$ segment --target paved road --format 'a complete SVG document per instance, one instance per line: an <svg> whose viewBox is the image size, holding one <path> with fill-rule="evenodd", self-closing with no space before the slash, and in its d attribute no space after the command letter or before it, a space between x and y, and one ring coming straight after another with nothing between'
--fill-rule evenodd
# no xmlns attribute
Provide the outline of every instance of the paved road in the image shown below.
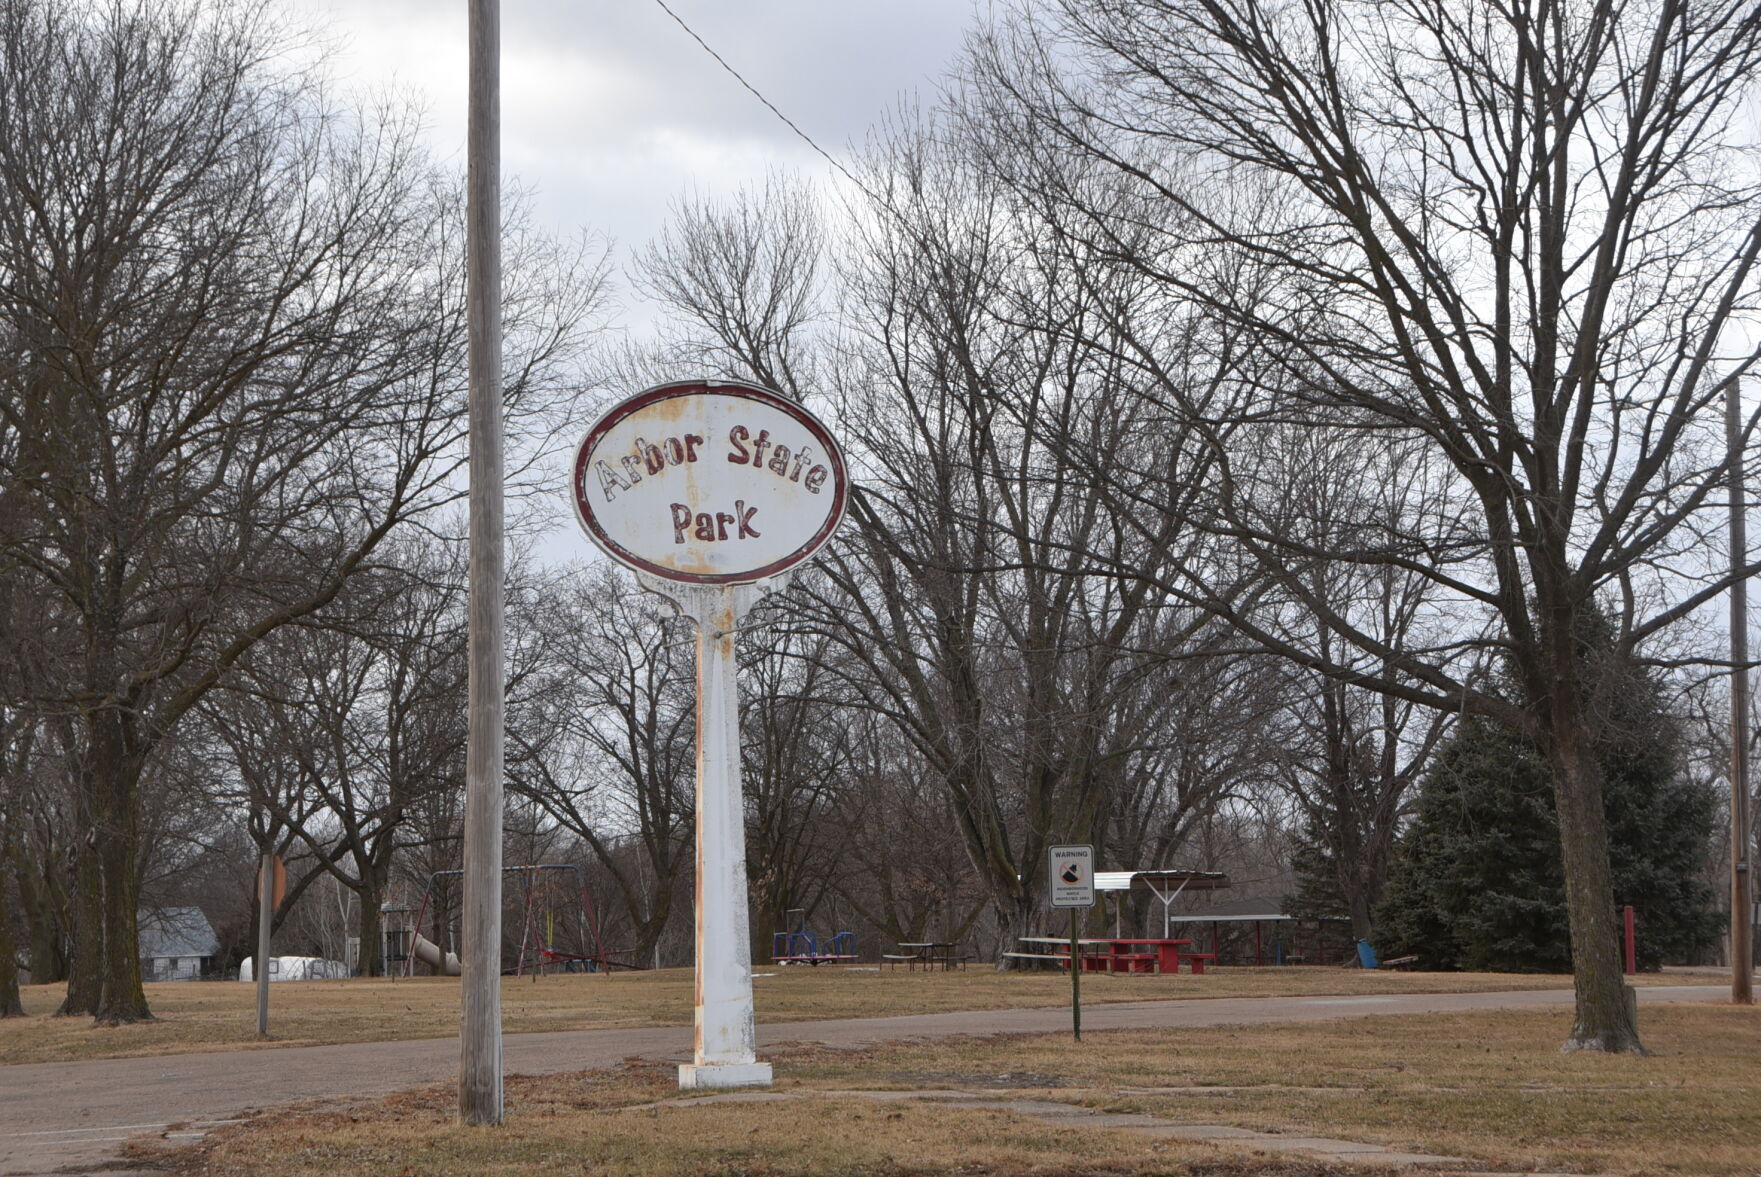
<svg viewBox="0 0 1761 1177"><path fill-rule="evenodd" d="M0 1067L0 1177L96 1172L113 1159L119 1142L136 1136L198 1137L204 1128L236 1120L262 1109L307 1099L371 1097L456 1076L457 1038L408 1041L213 1053ZM1099 1005L1084 1010L1084 1027L1093 1030L1311 1021L1350 1016L1407 1014L1570 1005L1569 989L1505 993L1177 1000ZM811 1041L843 1046L956 1035L1058 1031L1070 1025L1066 1007L760 1025L760 1044ZM629 1056L688 1061L691 1033L688 1027L511 1035L504 1040L509 1073L553 1073L609 1066ZM1727 1001L1729 990L1713 985L1639 988L1640 1001Z"/></svg>

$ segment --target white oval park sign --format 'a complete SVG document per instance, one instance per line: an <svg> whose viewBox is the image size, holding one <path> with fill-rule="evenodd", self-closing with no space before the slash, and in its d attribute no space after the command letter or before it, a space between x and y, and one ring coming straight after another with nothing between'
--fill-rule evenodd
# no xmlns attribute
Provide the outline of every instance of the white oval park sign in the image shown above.
<svg viewBox="0 0 1761 1177"><path fill-rule="evenodd" d="M771 390L735 383L692 381L662 385L633 396L610 409L589 429L576 454L572 495L581 526L609 555L628 566L665 579L700 584L741 584L767 579L805 560L829 539L843 517L848 489L842 452L823 424L799 405Z"/></svg>

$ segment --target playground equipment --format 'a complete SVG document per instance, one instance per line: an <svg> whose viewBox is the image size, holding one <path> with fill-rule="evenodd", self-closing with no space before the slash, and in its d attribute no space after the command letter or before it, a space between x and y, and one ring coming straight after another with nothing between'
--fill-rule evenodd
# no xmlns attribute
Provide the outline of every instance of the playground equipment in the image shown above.
<svg viewBox="0 0 1761 1177"><path fill-rule="evenodd" d="M518 976L552 972L609 972L616 968L636 969L640 967L605 949L588 887L580 868L573 864L531 864L502 867L504 881L509 874L518 876L521 886L521 927L514 967L502 967L503 974ZM423 899L397 960L404 965L404 976L412 975L417 959L446 975L460 975L459 957L424 937L419 930L431 904L436 881L443 878L461 878L462 870L434 871L425 885ZM571 907L574 919L574 942L579 951L567 951L557 946L558 906ZM387 964L393 960L389 930Z"/></svg>
<svg viewBox="0 0 1761 1177"><path fill-rule="evenodd" d="M858 959L854 933L849 931L836 932L823 940L805 927L805 909L791 909L785 913L785 922L794 926L790 929L773 933L772 962L780 966L803 965L814 967L820 964L849 963Z"/></svg>
<svg viewBox="0 0 1761 1177"><path fill-rule="evenodd" d="M456 953L442 951L438 945L417 933L413 937L411 948L413 957L428 965L441 975L452 976L461 976L461 963Z"/></svg>
<svg viewBox="0 0 1761 1177"><path fill-rule="evenodd" d="M380 905L380 921L382 948L382 967L386 975L396 977L400 971L407 971L416 934L412 918L414 913L408 906L392 902L387 902Z"/></svg>
<svg viewBox="0 0 1761 1177"><path fill-rule="evenodd" d="M380 907L383 944L383 961L386 974L395 978L400 972L409 976L415 961L421 961L440 975L461 976L461 964L457 954L443 950L416 930L416 920L412 909L401 904L387 903Z"/></svg>

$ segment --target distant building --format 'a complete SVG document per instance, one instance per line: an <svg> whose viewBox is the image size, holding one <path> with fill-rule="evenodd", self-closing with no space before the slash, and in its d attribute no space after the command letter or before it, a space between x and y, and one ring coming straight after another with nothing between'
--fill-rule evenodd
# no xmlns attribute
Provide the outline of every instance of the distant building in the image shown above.
<svg viewBox="0 0 1761 1177"><path fill-rule="evenodd" d="M142 912L140 916L139 949L145 981L196 980L215 971L219 949L218 940L209 922L200 909L195 907L175 907Z"/></svg>
<svg viewBox="0 0 1761 1177"><path fill-rule="evenodd" d="M270 982L347 979L352 973L343 962L308 956L270 956L269 961L269 978ZM247 956L241 961L237 980L247 983L252 982L255 976L253 957Z"/></svg>

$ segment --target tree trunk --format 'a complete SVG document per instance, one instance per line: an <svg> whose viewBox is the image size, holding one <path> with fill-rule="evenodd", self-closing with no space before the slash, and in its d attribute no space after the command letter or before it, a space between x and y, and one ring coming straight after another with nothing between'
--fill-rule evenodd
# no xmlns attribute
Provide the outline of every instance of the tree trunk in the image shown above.
<svg viewBox="0 0 1761 1177"><path fill-rule="evenodd" d="M1549 754L1558 816L1572 954L1577 1018L1564 1050L1644 1053L1621 969L1600 767L1591 751L1589 736L1573 685L1568 683L1551 698Z"/></svg>
<svg viewBox="0 0 1761 1177"><path fill-rule="evenodd" d="M9 892L8 879L11 874L5 856L0 856L0 1018L20 1017L24 1014L19 987L11 909L8 899Z"/></svg>
<svg viewBox="0 0 1761 1177"><path fill-rule="evenodd" d="M631 910L632 917L641 937L632 954L633 958L639 960L645 955L652 956L652 968L661 968L660 943L669 921L673 898L673 887L659 887L656 892L646 915ZM598 945L593 945L593 951L598 951Z"/></svg>
<svg viewBox="0 0 1761 1177"><path fill-rule="evenodd" d="M24 1016L12 937L4 919L0 919L0 1019Z"/></svg>
<svg viewBox="0 0 1761 1177"><path fill-rule="evenodd" d="M382 976L385 970L383 934L380 909L385 881L370 869L362 871L362 884L357 893L359 906L357 929L359 944L358 972L363 976Z"/></svg>
<svg viewBox="0 0 1761 1177"><path fill-rule="evenodd" d="M98 1009L101 986L103 896L93 838L88 828L88 835L79 839L75 853L74 885L69 905L71 950L67 964L67 991L56 1016L94 1015Z"/></svg>
<svg viewBox="0 0 1761 1177"><path fill-rule="evenodd" d="M1367 891L1361 887L1353 889L1347 897L1353 940L1369 940L1372 932L1371 904Z"/></svg>
<svg viewBox="0 0 1761 1177"><path fill-rule="evenodd" d="M27 954L33 984L61 983L67 979L67 953L54 895L56 890L46 873L54 867L29 861L24 849L24 838L14 840L11 859L25 931Z"/></svg>
<svg viewBox="0 0 1761 1177"><path fill-rule="evenodd" d="M749 931L751 960L756 962L770 959L774 943L774 933L780 931L795 931L788 924L787 914L792 905L787 886L773 874L767 879L760 880L753 889L754 918Z"/></svg>
<svg viewBox="0 0 1761 1177"><path fill-rule="evenodd" d="M138 786L141 764L121 753L120 716L104 719L101 726L113 729L102 743L95 736L97 798L94 849L103 901L100 988L95 1020L111 1026L149 1020L153 1017L145 998L139 952Z"/></svg>
<svg viewBox="0 0 1761 1177"><path fill-rule="evenodd" d="M996 964L997 972L1010 971L1023 966L1003 953L1021 951L1020 942L1021 937L1033 935L1037 905L1032 894L1024 890L1006 900L998 902L999 921L1002 932L1002 945Z"/></svg>

